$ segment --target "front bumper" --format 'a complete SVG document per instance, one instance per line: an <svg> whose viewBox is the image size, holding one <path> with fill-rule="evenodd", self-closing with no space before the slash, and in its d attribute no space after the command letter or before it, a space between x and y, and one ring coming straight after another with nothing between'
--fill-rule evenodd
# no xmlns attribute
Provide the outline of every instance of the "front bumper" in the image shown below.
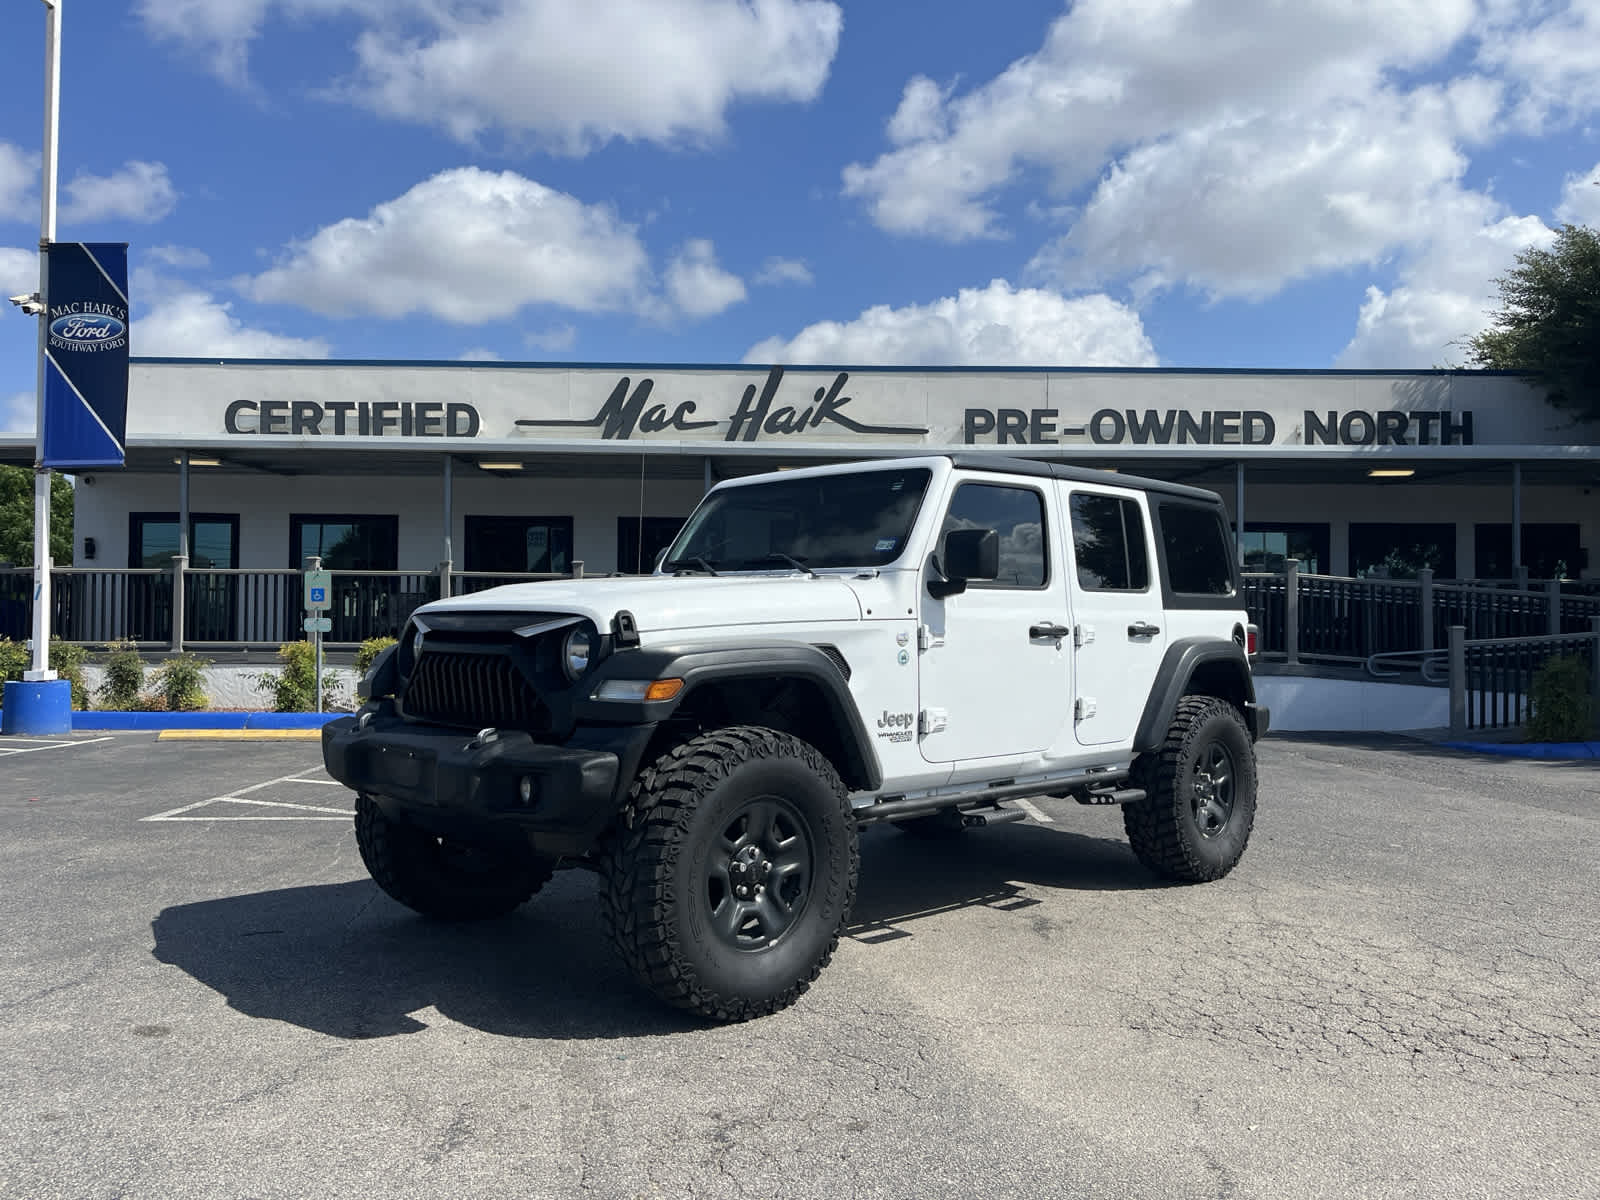
<svg viewBox="0 0 1600 1200"><path fill-rule="evenodd" d="M589 851L620 808L654 726L580 726L563 746L537 742L524 732L498 731L485 741L458 729L404 721L386 704L369 713L333 720L322 728L323 759L329 775L348 787L369 796L389 815L440 834L483 831L488 826L516 826L539 853L578 856Z"/></svg>

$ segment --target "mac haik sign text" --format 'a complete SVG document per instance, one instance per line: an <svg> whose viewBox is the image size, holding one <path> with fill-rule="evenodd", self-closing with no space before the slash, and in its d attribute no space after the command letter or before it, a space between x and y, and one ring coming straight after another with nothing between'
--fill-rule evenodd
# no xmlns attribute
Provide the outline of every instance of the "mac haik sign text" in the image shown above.
<svg viewBox="0 0 1600 1200"><path fill-rule="evenodd" d="M1186 448L1457 447L1573 443L1570 422L1514 379L1471 373L1250 373L1154 371L1074 372L800 367L350 363L209 363L197 361L135 360L128 433L139 440L209 437L294 444L480 443L676 445L700 449L807 446L839 451L984 446L1033 450L1055 446L1091 452L1100 447L1180 453Z"/></svg>

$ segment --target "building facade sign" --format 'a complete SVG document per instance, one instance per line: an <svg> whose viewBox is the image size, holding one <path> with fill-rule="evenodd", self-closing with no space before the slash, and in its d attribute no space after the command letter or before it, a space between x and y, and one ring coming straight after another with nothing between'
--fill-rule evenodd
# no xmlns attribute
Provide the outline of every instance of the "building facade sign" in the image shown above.
<svg viewBox="0 0 1600 1200"><path fill-rule="evenodd" d="M328 364L218 364L158 361L135 363L128 436L145 442L201 436L290 444L464 441L503 449L535 442L665 442L714 449L739 444L884 447L1011 446L1145 447L1178 451L1186 447L1433 447L1572 444L1590 441L1516 378L1467 373L1376 374L1135 371L1098 372L857 370L771 367L645 368Z"/></svg>

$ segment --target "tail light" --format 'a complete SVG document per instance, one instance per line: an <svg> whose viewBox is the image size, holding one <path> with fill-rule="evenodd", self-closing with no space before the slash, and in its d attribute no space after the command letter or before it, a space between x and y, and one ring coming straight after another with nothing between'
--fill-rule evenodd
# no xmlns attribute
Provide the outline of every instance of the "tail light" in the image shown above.
<svg viewBox="0 0 1600 1200"><path fill-rule="evenodd" d="M1247 627L1246 636L1246 652L1248 658L1254 659L1258 653L1259 627L1250 623Z"/></svg>

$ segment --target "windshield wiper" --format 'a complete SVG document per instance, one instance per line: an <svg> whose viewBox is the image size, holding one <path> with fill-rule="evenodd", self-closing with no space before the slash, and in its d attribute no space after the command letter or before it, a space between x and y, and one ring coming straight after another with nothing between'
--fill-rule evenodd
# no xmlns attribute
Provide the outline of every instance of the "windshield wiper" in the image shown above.
<svg viewBox="0 0 1600 1200"><path fill-rule="evenodd" d="M803 561L782 552L773 552L740 564L742 566L753 566L778 562L784 563L815 578L817 573L813 570Z"/></svg>
<svg viewBox="0 0 1600 1200"><path fill-rule="evenodd" d="M680 571L691 565L712 576L716 576L720 574L706 559L700 556L688 556L680 558L669 560L663 564L668 570Z"/></svg>

